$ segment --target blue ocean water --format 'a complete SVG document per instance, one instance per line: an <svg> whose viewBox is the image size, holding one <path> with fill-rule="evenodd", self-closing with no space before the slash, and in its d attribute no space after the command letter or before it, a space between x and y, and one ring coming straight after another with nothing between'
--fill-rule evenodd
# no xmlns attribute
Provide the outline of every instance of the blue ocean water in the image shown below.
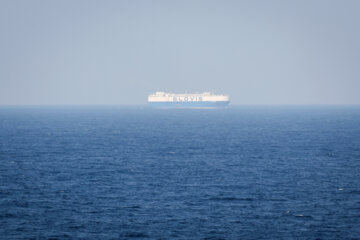
<svg viewBox="0 0 360 240"><path fill-rule="evenodd" d="M145 107L0 107L0 238L5 239L360 239L360 106L243 106L224 109L200 110L171 109L165 110L149 109Z"/></svg>

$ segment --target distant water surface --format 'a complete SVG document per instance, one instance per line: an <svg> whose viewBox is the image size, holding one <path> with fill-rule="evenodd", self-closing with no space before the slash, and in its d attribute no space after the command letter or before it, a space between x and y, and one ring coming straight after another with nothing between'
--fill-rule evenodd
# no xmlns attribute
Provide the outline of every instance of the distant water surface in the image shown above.
<svg viewBox="0 0 360 240"><path fill-rule="evenodd" d="M243 106L209 110L159 110L142 107L105 107L0 107L0 238L7 239L349 239L360 239L360 106Z"/></svg>

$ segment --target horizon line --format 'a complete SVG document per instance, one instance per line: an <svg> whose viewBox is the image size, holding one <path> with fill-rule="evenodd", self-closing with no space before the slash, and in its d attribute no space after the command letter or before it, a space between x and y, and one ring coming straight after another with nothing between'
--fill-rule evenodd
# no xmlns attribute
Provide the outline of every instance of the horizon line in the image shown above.
<svg viewBox="0 0 360 240"><path fill-rule="evenodd" d="M103 107L110 106L114 107L118 106L121 107L121 106L125 107L126 106L130 107L141 106L145 106L145 107L149 106L148 103L131 104L125 104L117 103L119 104L101 103L85 103L87 104L79 103L81 104L74 103L68 104L70 103L62 104L1 104L0 102L0 107L62 107L60 106L68 107L75 106L73 107L79 106L77 107L85 106L83 107L89 106L87 107L98 106L105 106ZM224 108L234 107L241 106L360 106L360 103L248 103L244 104L234 103L230 103L230 105Z"/></svg>

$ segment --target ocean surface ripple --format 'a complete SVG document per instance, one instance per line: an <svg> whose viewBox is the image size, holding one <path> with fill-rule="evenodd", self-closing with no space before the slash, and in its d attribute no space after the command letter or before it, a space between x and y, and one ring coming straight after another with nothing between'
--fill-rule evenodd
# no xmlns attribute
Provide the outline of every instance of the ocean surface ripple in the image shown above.
<svg viewBox="0 0 360 240"><path fill-rule="evenodd" d="M5 239L360 239L360 106L242 106L225 109L189 110L184 109L164 110L149 109L145 107L0 107L0 238Z"/></svg>

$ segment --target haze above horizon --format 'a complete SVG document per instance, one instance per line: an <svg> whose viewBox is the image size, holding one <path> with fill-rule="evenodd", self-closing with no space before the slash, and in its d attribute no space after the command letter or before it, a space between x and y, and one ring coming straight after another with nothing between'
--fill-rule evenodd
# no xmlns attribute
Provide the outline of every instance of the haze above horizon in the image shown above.
<svg viewBox="0 0 360 240"><path fill-rule="evenodd" d="M84 1L0 1L0 105L52 105L141 104L146 103L148 94L158 91L179 93L209 91L230 95L231 104L360 104L360 33L358 26L360 22L360 1L279 1Z"/></svg>

